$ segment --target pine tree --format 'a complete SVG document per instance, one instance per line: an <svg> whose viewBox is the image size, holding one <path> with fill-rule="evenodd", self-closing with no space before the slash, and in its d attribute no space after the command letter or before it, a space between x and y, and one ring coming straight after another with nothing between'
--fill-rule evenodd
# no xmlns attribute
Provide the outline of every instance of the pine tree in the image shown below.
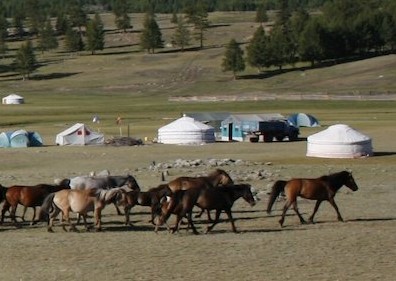
<svg viewBox="0 0 396 281"><path fill-rule="evenodd" d="M69 27L66 32L65 37L65 47L66 51L71 52L75 52L82 51L84 48L84 44L80 35L77 31L70 27Z"/></svg>
<svg viewBox="0 0 396 281"><path fill-rule="evenodd" d="M243 51L235 40L236 39L232 39L226 47L226 49L222 64L222 70L225 71L232 71L233 73L234 79L238 78L237 77L237 73L242 71L245 70L245 63L243 57Z"/></svg>
<svg viewBox="0 0 396 281"><path fill-rule="evenodd" d="M185 22L182 16L179 16L177 22L177 26L175 30L175 32L172 38L172 41L174 45L181 47L181 51L184 51L184 47L189 45L190 41L190 32L187 27L186 28Z"/></svg>
<svg viewBox="0 0 396 281"><path fill-rule="evenodd" d="M155 19L155 15L150 13L146 13L143 24L143 30L140 37L140 44L142 48L143 49L147 50L148 53L154 53L156 48L162 48L163 46L162 34L158 25Z"/></svg>
<svg viewBox="0 0 396 281"><path fill-rule="evenodd" d="M113 11L115 16L115 21L117 28L123 30L125 33L127 29L132 27L131 24L131 20L128 14L128 5L127 0L116 0L114 3Z"/></svg>
<svg viewBox="0 0 396 281"><path fill-rule="evenodd" d="M261 71L264 67L270 67L270 60L269 39L267 35L266 35L263 27L259 26L254 34L252 39L247 48L247 61L251 66L256 67Z"/></svg>
<svg viewBox="0 0 396 281"><path fill-rule="evenodd" d="M58 46L58 41L55 35L55 32L51 24L51 20L47 20L44 26L39 32L38 44L38 48L43 52L48 50L57 48Z"/></svg>
<svg viewBox="0 0 396 281"><path fill-rule="evenodd" d="M189 23L193 24L194 26L195 33L195 37L200 43L200 47L202 50L203 46L203 42L205 39L204 33L207 29L209 26L207 7L202 1L198 0L195 5L191 5L187 7L185 12Z"/></svg>
<svg viewBox="0 0 396 281"><path fill-rule="evenodd" d="M31 41L29 40L22 44L20 48L18 50L16 54L15 63L16 69L22 76L24 81L26 79L29 79L31 73L35 70L36 66L36 59Z"/></svg>
<svg viewBox="0 0 396 281"><path fill-rule="evenodd" d="M86 46L86 50L91 51L91 55L95 54L95 51L99 50L103 50L104 46L104 30L103 23L99 15L99 14L96 13L93 19L88 22L86 34L87 40Z"/></svg>

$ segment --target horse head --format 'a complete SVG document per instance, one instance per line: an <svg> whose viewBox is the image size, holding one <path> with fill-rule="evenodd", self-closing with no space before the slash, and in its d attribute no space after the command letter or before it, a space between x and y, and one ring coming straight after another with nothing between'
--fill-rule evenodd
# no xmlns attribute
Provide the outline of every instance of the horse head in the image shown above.
<svg viewBox="0 0 396 281"><path fill-rule="evenodd" d="M352 175L352 172L347 171L343 171L345 179L345 183L344 184L353 191L359 190L358 189L358 187Z"/></svg>
<svg viewBox="0 0 396 281"><path fill-rule="evenodd" d="M138 184L136 180L133 176L129 175L128 174L126 184L130 189L139 191L141 190L139 185Z"/></svg>
<svg viewBox="0 0 396 281"><path fill-rule="evenodd" d="M250 206L254 206L256 204L255 195L252 190L252 189L251 185L247 184L241 184L240 187L243 191L242 197Z"/></svg>

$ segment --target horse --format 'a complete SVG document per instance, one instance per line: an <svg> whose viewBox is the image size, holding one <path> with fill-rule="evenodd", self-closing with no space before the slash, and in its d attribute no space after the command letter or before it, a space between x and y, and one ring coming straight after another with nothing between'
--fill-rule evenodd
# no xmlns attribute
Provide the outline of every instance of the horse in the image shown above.
<svg viewBox="0 0 396 281"><path fill-rule="evenodd" d="M185 176L174 179L167 184L173 193L179 190L186 190L192 188L208 188L213 187L230 184L234 183L228 173L221 169L217 169L211 173L207 176L193 177L187 177Z"/></svg>
<svg viewBox="0 0 396 281"><path fill-rule="evenodd" d="M205 210L216 210L216 214L215 219L212 224L208 226L205 232L206 233L210 232L219 221L219 218L222 211L225 211L231 224L232 231L236 233L237 232L231 210L235 201L241 197L253 207L256 203L254 196L251 190L251 186L248 184L234 184L230 185L220 186L216 188L201 189L195 188L196 189L180 190L174 194L174 204L170 203L170 207L165 208L165 212L161 216L157 222L155 230L157 233L158 226L164 223L171 212L175 213L177 217L175 224L172 230L173 233L178 231L181 220L183 217L187 216L188 222L194 234L199 234L195 227L192 218L192 211L194 206L197 206Z"/></svg>
<svg viewBox="0 0 396 281"><path fill-rule="evenodd" d="M22 217L22 221L25 221L24 217L27 209L29 207L33 208L33 216L31 221L31 225L35 224L36 211L36 207L40 207L46 197L46 196L53 192L61 190L70 188L69 183L69 179L63 179L59 184L55 185L44 184L40 184L32 186L16 185L6 188L5 195L4 197L5 201L1 213L1 219L0 223L2 224L4 220L5 213L11 208L10 215L11 220L16 224L17 223L15 215L18 204L24 205L24 209Z"/></svg>
<svg viewBox="0 0 396 281"><path fill-rule="evenodd" d="M226 185L230 185L234 184L233 180L227 172L221 169L217 169L206 176L194 177L186 177L188 176L179 177L167 183L172 192L176 192L180 190L185 190L193 188L202 188L200 189L211 188ZM208 220L211 221L210 214L207 210ZM196 217L200 217L204 211L202 210Z"/></svg>
<svg viewBox="0 0 396 281"><path fill-rule="evenodd" d="M157 187L153 188L146 191L141 191L135 190L126 192L122 195L122 199L119 201L119 205L123 205L124 207L125 221L125 225L130 225L130 211L133 207L137 205L144 206L151 206L151 218L150 222L154 224L155 215L158 213L160 206L162 198L167 196L171 196L172 192L169 188L167 184L162 184Z"/></svg>
<svg viewBox="0 0 396 281"><path fill-rule="evenodd" d="M81 176L75 177L70 179L70 185L71 189L91 189L89 188L98 189L107 189L125 186L132 190L140 190L140 187L134 177L130 175L124 176ZM115 205L118 215L122 215L117 205Z"/></svg>
<svg viewBox="0 0 396 281"><path fill-rule="evenodd" d="M77 229L73 223L71 223L69 214L72 212L79 213L83 217L85 229L88 230L88 227L86 217L88 212L94 211L95 219L95 224L96 230L101 231L101 212L107 204L116 203L120 198L124 190L120 188L115 188L107 190L103 189L94 189L90 188L81 190L71 189L67 189L52 193L45 199L41 207L40 217L41 221L45 216L45 214L49 215L49 219L47 228L48 232L53 232L52 227L53 227L54 219L62 212L62 220L65 220L69 226L69 231L77 231ZM66 231L65 225L63 223L62 227Z"/></svg>
<svg viewBox="0 0 396 281"><path fill-rule="evenodd" d="M273 205L276 199L281 192L284 192L286 197L286 202L283 208L281 219L279 221L282 228L284 222L286 213L289 207L292 205L302 224L306 223L304 219L299 212L297 206L297 198L298 196L306 199L317 200L312 214L309 218L309 222L314 223L314 217L320 205L324 201L328 201L332 205L336 212L338 221L344 221L334 200L335 195L340 188L345 185L353 191L358 190L358 187L353 177L351 172L345 171L334 173L329 175L325 175L318 178L297 178L286 181L278 181L273 185L267 207L267 213L270 214Z"/></svg>

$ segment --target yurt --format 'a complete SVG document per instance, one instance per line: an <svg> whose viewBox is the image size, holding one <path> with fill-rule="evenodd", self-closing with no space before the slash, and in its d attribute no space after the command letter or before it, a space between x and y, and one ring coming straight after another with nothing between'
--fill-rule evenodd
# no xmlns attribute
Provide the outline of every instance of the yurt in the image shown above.
<svg viewBox="0 0 396 281"><path fill-rule="evenodd" d="M80 123L76 123L76 124L67 129L60 133L56 137L56 144L59 145L99 145L104 143L104 135L91 130L91 129L84 124Z"/></svg>
<svg viewBox="0 0 396 281"><path fill-rule="evenodd" d="M14 94L11 94L7 96L2 98L2 104L23 104L24 102L24 98L18 95Z"/></svg>
<svg viewBox="0 0 396 281"><path fill-rule="evenodd" d="M329 127L322 131L307 137L307 151L306 155L312 157L335 158L356 158L372 156L373 155L372 142L371 138L344 124L338 124Z"/></svg>
<svg viewBox="0 0 396 281"><path fill-rule="evenodd" d="M288 118L288 122L292 125L296 127L316 127L320 126L319 121L313 116L309 114L303 113L297 113L290 115Z"/></svg>
<svg viewBox="0 0 396 281"><path fill-rule="evenodd" d="M158 129L158 142L165 144L200 144L211 143L215 142L215 132L214 128L208 125L202 123L190 117L184 116Z"/></svg>

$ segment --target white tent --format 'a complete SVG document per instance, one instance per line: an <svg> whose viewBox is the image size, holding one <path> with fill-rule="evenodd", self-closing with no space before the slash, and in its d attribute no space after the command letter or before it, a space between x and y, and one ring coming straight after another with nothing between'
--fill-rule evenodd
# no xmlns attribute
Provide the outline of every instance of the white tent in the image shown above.
<svg viewBox="0 0 396 281"><path fill-rule="evenodd" d="M11 94L7 96L2 98L2 104L23 104L24 102L24 98L18 95L14 94Z"/></svg>
<svg viewBox="0 0 396 281"><path fill-rule="evenodd" d="M84 124L80 123L76 123L76 124L60 133L56 137L56 144L59 145L96 145L104 143L104 135L93 131Z"/></svg>
<svg viewBox="0 0 396 281"><path fill-rule="evenodd" d="M288 122L292 125L296 127L316 127L320 126L319 121L313 116L309 114L303 113L295 113L288 117Z"/></svg>
<svg viewBox="0 0 396 281"><path fill-rule="evenodd" d="M199 144L210 143L215 142L215 137L214 128L198 121L190 117L184 116L162 127L158 131L158 142L166 144Z"/></svg>
<svg viewBox="0 0 396 281"><path fill-rule="evenodd" d="M329 158L355 158L371 156L373 154L371 138L363 134L344 124L339 124L328 127L327 129L312 135L307 138L307 156Z"/></svg>

